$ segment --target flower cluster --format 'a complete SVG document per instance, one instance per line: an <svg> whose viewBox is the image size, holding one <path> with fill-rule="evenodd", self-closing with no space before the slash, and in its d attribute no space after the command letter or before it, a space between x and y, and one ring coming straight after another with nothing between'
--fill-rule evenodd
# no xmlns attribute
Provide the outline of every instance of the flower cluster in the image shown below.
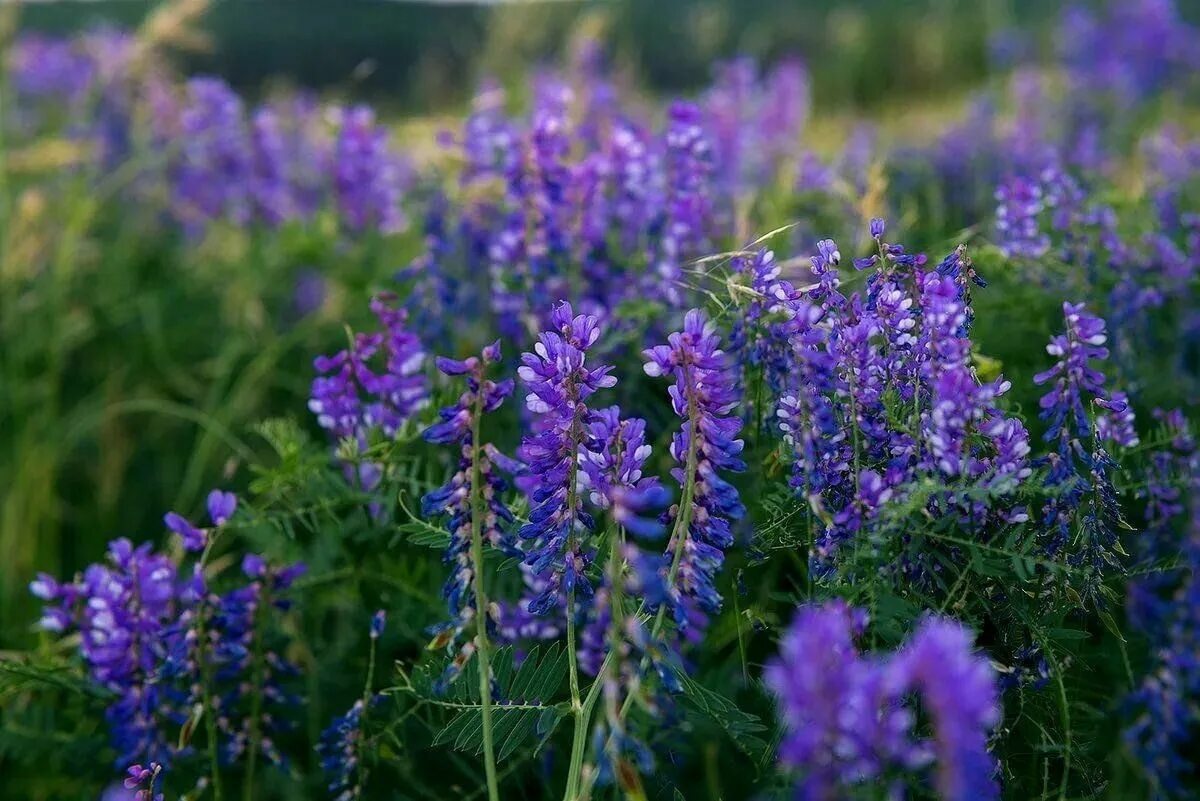
<svg viewBox="0 0 1200 801"><path fill-rule="evenodd" d="M803 63L794 58L782 60L760 77L759 67L753 60L745 57L717 65L714 83L706 94L703 105L715 145L717 169L720 185L728 197L736 201L774 177L796 148L809 113L810 97L809 77Z"/></svg>
<svg viewBox="0 0 1200 801"><path fill-rule="evenodd" d="M575 315L569 302L557 305L550 316L550 328L539 336L533 352L524 353L518 373L529 389L525 406L536 415L533 426L536 433L527 436L517 454L528 470L527 480L521 480L530 496L529 522L520 529L520 537L527 542L525 561L544 586L528 607L534 615L547 611L565 597L572 612L576 597L585 599L591 595L592 585L587 574L594 554L594 545L590 540L594 521L582 510L585 497L581 466L593 460L586 448L590 414L586 400L598 390L616 385L609 366L590 367L586 363L587 352L602 334L594 315Z"/></svg>
<svg viewBox="0 0 1200 801"><path fill-rule="evenodd" d="M365 758L366 722L368 710L380 700L381 696L372 694L376 643L383 634L386 618L385 610L379 610L370 618L369 635L371 644L367 683L363 697L357 699L346 713L335 718L322 733L316 750L321 759L321 768L329 779L328 790L335 801L350 801L361 798L366 780L366 772L363 762Z"/></svg>
<svg viewBox="0 0 1200 801"><path fill-rule="evenodd" d="M820 241L811 265L819 283L802 291L767 270L754 286L759 302L777 319L759 333L757 348L777 407L776 418L793 455L793 485L817 512L819 537L813 554L823 571L845 543L860 543L886 504L908 498L914 485L927 477L964 489L939 493L929 501L931 511L952 516L971 529L1022 519L1025 513L1002 502L1030 475L1028 434L1019 419L1004 414L999 399L1011 386L1003 378L981 381L972 364L970 287L985 285L962 246L933 267L925 257L884 241L885 222L876 218L869 228L877 253L854 261L857 270L871 269L864 294L844 295L840 290L838 245L829 240ZM986 490L986 494L968 492L970 486Z"/></svg>
<svg viewBox="0 0 1200 801"><path fill-rule="evenodd" d="M269 613L288 610L287 590L305 568L302 564L274 570L258 555L246 555L242 570L249 582L220 595L210 590L203 557L188 568L146 544L135 547L126 538L110 542L107 563L90 565L74 582L61 583L43 573L29 586L33 594L47 603L41 626L60 634L79 631L79 649L94 682L116 695L105 713L118 764L149 763L152 768L130 768L130 787L156 782L161 768L191 754L190 737L175 737L173 727L191 728L188 722L197 708L205 708L220 742L223 762L232 763L260 752L277 765L283 761L270 736L285 724L274 714L290 703L281 683L297 671L268 642ZM189 551L208 551L236 513L237 497L230 493L213 490L207 504L212 526L203 530L176 513L166 514L165 523Z"/></svg>
<svg viewBox="0 0 1200 801"><path fill-rule="evenodd" d="M443 687L458 676L475 651L475 644L471 641L458 645L463 633L475 620L477 615L490 615L490 610L477 610L475 586L480 565L482 542L502 552L515 554L516 550L505 528L514 518L502 499L507 484L496 472L496 467L513 467L514 462L480 440L480 427L483 415L495 411L512 392L515 385L511 379L495 382L485 377L486 366L499 362L501 355L499 342L484 347L481 356L459 361L439 356L435 364L446 376L464 376L467 386L455 404L439 410L439 421L425 430L424 437L428 442L456 446L458 459L455 471L446 484L422 497L422 514L427 517L445 516L450 539L444 560L453 567L442 592L449 607L450 620L436 627L432 647L459 650L440 681Z"/></svg>
<svg viewBox="0 0 1200 801"><path fill-rule="evenodd" d="M745 513L736 489L720 475L721 471L737 472L746 469L740 455L744 442L736 437L743 423L733 413L739 401L735 377L715 326L701 310L693 309L686 314L683 329L668 336L668 343L643 351L646 375L672 378L669 392L674 412L682 421L682 429L672 437L671 454L678 466L671 472L682 488L681 501L668 512L667 521L672 530L667 546L669 607L680 632L696 639L707 623L707 615L719 611L722 599L715 586L715 577L724 560L724 551L734 543L732 524Z"/></svg>
<svg viewBox="0 0 1200 801"><path fill-rule="evenodd" d="M885 783L892 772L923 773L932 766L938 797L951 801L999 797L995 759L988 751L988 736L1000 719L997 679L987 660L972 652L972 635L955 621L933 617L924 619L901 648L892 654L863 655L856 644L868 622L863 612L838 601L801 607L782 641L779 657L766 667L766 681L778 698L787 733L780 747L780 761L797 775L797 798L813 799L844 798L856 785ZM927 717L932 737L922 737L912 698Z"/></svg>
<svg viewBox="0 0 1200 801"><path fill-rule="evenodd" d="M407 311L393 307L390 296L378 296L371 301L371 310L383 329L379 333L356 333L349 347L331 356L318 356L313 364L320 375L313 381L309 409L317 416L318 424L339 439L354 438L365 447L368 433L376 428L389 438L395 437L400 427L428 402L427 380L423 372L426 355L421 343L406 327Z"/></svg>
<svg viewBox="0 0 1200 801"><path fill-rule="evenodd" d="M387 131L376 123L374 112L364 105L341 111L333 158L333 188L340 218L347 229L354 232L372 230L387 234L402 230L404 223L399 204L401 192L402 168L396 156L387 149Z"/></svg>
<svg viewBox="0 0 1200 801"><path fill-rule="evenodd" d="M1069 544L1074 510L1083 501L1087 509L1079 542L1072 547L1071 560L1096 568L1118 564L1118 553L1114 550L1119 511L1109 472L1113 464L1104 447L1105 439L1126 446L1137 441L1132 429L1132 413L1122 393L1107 394L1104 377L1097 364L1109 356L1105 321L1088 313L1082 304L1063 303L1066 332L1053 338L1046 349L1056 360L1054 366L1034 377L1035 384L1050 384L1050 390L1040 399L1041 417L1048 425L1043 438L1057 447L1044 458L1048 466L1047 485L1062 490L1048 501L1043 512L1049 531L1047 547L1052 554L1063 550ZM1112 415L1103 425L1093 419L1100 414L1088 412L1088 403Z"/></svg>

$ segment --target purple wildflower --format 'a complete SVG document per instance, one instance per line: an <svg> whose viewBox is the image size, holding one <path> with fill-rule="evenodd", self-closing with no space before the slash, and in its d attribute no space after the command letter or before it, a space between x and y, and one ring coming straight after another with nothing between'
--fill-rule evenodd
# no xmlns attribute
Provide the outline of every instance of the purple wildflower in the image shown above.
<svg viewBox="0 0 1200 801"><path fill-rule="evenodd" d="M425 355L419 340L406 329L407 311L392 307L389 296L378 296L371 301L371 309L382 327L382 332L356 334L350 347L330 356L320 356L313 362L320 375L313 382L309 409L317 416L319 425L339 438L354 437L362 440L370 430L377 428L386 436L394 438L403 423L426 404L428 396L427 382L423 372Z"/></svg>
<svg viewBox="0 0 1200 801"><path fill-rule="evenodd" d="M181 114L181 149L174 172L174 203L177 216L187 230L197 234L209 221L226 220L238 225L248 224L252 211L252 200L249 188L253 162L249 133L241 99L225 82L215 78L194 78L187 83L187 102Z"/></svg>
<svg viewBox="0 0 1200 801"><path fill-rule="evenodd" d="M919 751L927 750L935 763L935 785L941 798L947 801L969 801L999 798L999 788L995 778L998 768L995 758L988 750L988 735L1000 721L997 676L987 659L973 652L973 635L958 622L930 616L923 620L889 666L889 679L904 692L915 692L929 716L933 733L931 743L917 745Z"/></svg>
<svg viewBox="0 0 1200 801"><path fill-rule="evenodd" d="M713 583L724 559L724 550L733 543L731 523L745 514L737 490L720 476L720 471L740 472L746 468L740 457L743 441L735 437L742 426L740 418L731 414L740 400L729 361L720 344L716 329L701 310L694 309L686 313L683 330L669 335L668 343L643 351L647 376L672 376L669 392L675 413L683 422L683 428L672 437L671 454L679 466L672 472L686 494L667 514L674 527L666 549L672 560L669 573L670 607L679 630L698 637L706 622L706 613L716 613L722 601Z"/></svg>
<svg viewBox="0 0 1200 801"><path fill-rule="evenodd" d="M694 105L675 101L669 111L669 121L666 136L666 213L660 245L655 264L657 285L655 289L672 305L680 305L684 299L682 266L685 261L701 253L707 243L712 216L711 199L708 188L712 172L712 147L704 131L701 110Z"/></svg>
<svg viewBox="0 0 1200 801"><path fill-rule="evenodd" d="M920 772L933 762L935 783L940 797L952 801L998 797L995 760L987 749L988 735L999 721L998 687L995 673L985 658L973 653L970 633L955 621L926 617L901 649L893 655L863 656L854 643L866 627L866 615L838 601L801 607L780 646L779 656L766 666L765 680L777 697L787 733L780 747L780 762L797 776L797 798L820 800L846 797L855 785L880 783L892 771ZM927 741L914 738L917 717L907 704L915 697L927 713L933 737Z"/></svg>
<svg viewBox="0 0 1200 801"><path fill-rule="evenodd" d="M467 387L456 403L439 411L439 421L425 430L423 438L432 443L454 445L459 455L456 471L445 484L422 497L422 513L426 518L446 516L450 540L444 559L453 566L443 589L451 619L435 628L434 648L455 648L464 631L476 620L476 614L489 614L489 610L476 610L473 588L476 570L481 569L472 556L473 528L478 525L483 542L505 553L517 553L503 527L513 522L513 516L502 500L506 482L495 472L496 461L504 459L495 449L478 441L482 415L497 410L514 389L511 378L498 383L484 377L486 367L501 360L499 342L484 348L481 356L459 361L443 357L437 359L438 369L447 376L464 376ZM473 641L464 642L438 684L443 688L456 678L474 653ZM481 508L472 508L476 488L484 501Z"/></svg>
<svg viewBox="0 0 1200 801"><path fill-rule="evenodd" d="M395 233L403 228L405 221L400 208L402 174L397 156L388 149L387 131L376 123L374 112L367 106L355 106L342 112L333 159L333 179L338 211L343 224L348 231L355 233L373 230L383 234Z"/></svg>
<svg viewBox="0 0 1200 801"><path fill-rule="evenodd" d="M520 536L531 543L524 559L547 585L529 607L535 615L549 610L563 594L571 605L576 594L589 597L592 588L586 574L594 554L594 545L588 540L594 522L583 512L584 488L581 466L589 460L586 450L589 409L584 401L598 390L616 385L610 366L588 367L585 362L588 349L596 342L601 333L594 316L574 315L570 303L562 302L550 314L550 329L540 334L533 352L523 354L519 374L530 390L525 406L537 416L536 433L525 437L518 455L528 465L527 488L530 498L530 522L521 528Z"/></svg>
<svg viewBox="0 0 1200 801"><path fill-rule="evenodd" d="M781 642L778 657L767 665L763 678L779 700L779 711L786 733L779 750L780 764L797 775L797 799L828 801L845 796L848 787L878 778L888 764L902 755L913 717L888 696L880 665L861 656L854 642L866 626L866 616L838 600L821 606L802 606Z"/></svg>

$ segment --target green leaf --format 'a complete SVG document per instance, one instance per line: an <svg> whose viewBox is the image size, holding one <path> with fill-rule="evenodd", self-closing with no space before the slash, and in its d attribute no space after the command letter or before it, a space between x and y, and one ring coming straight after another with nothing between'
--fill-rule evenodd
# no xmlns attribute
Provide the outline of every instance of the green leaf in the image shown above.
<svg viewBox="0 0 1200 801"><path fill-rule="evenodd" d="M768 751L768 743L757 735L768 730L758 717L739 708L733 701L718 693L703 686L688 676L680 674L679 678L683 691L684 704L693 711L709 719L725 732L740 750L758 763Z"/></svg>
<svg viewBox="0 0 1200 801"><path fill-rule="evenodd" d="M109 693L86 679L74 668L67 663L56 661L36 661L24 660L0 660L0 698L19 692L40 688L52 688L97 698L108 698Z"/></svg>
<svg viewBox="0 0 1200 801"><path fill-rule="evenodd" d="M1046 633L1052 639L1061 641L1070 640L1081 640L1090 638L1091 635L1087 632L1078 630L1059 628L1049 628Z"/></svg>
<svg viewBox="0 0 1200 801"><path fill-rule="evenodd" d="M536 646L517 668L511 648L501 649L492 656L493 679L499 688L498 698L492 705L492 734L498 760L506 758L531 739L536 739L538 749L550 737L564 714L562 707L553 703L553 697L557 692L567 668L567 655L557 642L543 652ZM434 745L449 745L456 750L478 754L483 751L483 719L479 685L478 658L470 662L452 689L453 702L428 699L431 703L455 710L453 717L434 737Z"/></svg>
<svg viewBox="0 0 1200 801"><path fill-rule="evenodd" d="M413 521L396 526L397 534L403 535L403 540L413 545L443 550L449 545L450 538L448 532L442 529L420 520Z"/></svg>

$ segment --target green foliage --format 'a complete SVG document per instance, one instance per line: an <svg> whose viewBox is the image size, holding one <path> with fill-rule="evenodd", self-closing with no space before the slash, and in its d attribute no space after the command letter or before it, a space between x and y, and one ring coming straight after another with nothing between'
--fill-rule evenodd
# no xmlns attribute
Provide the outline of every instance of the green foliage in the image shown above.
<svg viewBox="0 0 1200 801"><path fill-rule="evenodd" d="M538 750L551 737L563 716L569 714L569 704L553 702L566 674L567 656L560 644L554 643L544 650L535 645L517 664L512 647L499 649L492 656L493 686L494 690L493 729L497 758L503 761L533 738ZM449 717L448 721L435 735L432 745L449 745L458 750L480 755L483 749L482 722L482 700L479 694L479 660L472 659L453 683L451 691L443 697L435 693L428 668L420 669L411 676L400 670L400 683L384 692L411 695L420 702L445 710Z"/></svg>

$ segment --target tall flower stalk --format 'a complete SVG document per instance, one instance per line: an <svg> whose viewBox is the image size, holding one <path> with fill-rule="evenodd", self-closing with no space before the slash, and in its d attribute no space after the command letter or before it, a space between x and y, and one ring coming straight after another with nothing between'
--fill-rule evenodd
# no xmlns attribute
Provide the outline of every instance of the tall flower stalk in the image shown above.
<svg viewBox="0 0 1200 801"><path fill-rule="evenodd" d="M450 544L445 557L454 567L444 589L452 619L439 627L430 648L454 647L464 631L474 623L474 641L463 644L438 684L443 688L460 673L473 654L478 652L483 744L489 800L499 801L498 784L492 726L492 699L488 603L483 574L483 551L485 538L491 546L511 553L513 549L500 523L512 523L513 517L501 500L505 482L493 473L493 462L500 454L480 441L483 414L496 410L513 391L512 379L497 383L485 378L485 367L501 360L499 342L485 348L480 356L460 361L439 357L437 368L448 376L465 375L468 388L454 405L439 410L440 421L425 431L425 439L431 443L458 444L461 454L457 470L447 483L421 499L424 515L449 515Z"/></svg>
<svg viewBox="0 0 1200 801"><path fill-rule="evenodd" d="M528 605L534 614L546 614L560 603L565 604L571 710L578 730L584 714L578 675L577 624L579 596L591 597L593 590L587 573L596 552L591 539L595 521L583 511L583 483L587 478L582 466L594 461L587 450L589 413L585 400L599 389L611 387L617 382L606 365L590 369L585 362L587 350L598 340L601 332L595 316L574 314L569 302L557 305L550 316L550 329L540 335L533 352L523 354L519 375L530 389L525 406L536 415L535 433L525 438L520 453L529 468L522 479L531 501L530 522L521 529L520 536L532 543L525 558L542 590Z"/></svg>
<svg viewBox="0 0 1200 801"><path fill-rule="evenodd" d="M670 375L675 379L669 391L675 413L683 420L683 427L673 438L670 452L680 466L672 472L682 489L680 501L667 515L673 523L668 548L670 563L667 575L668 603L659 609L653 637L661 633L665 612L670 608L679 633L697 639L707 622L707 616L720 610L721 598L714 586L715 576L724 561L724 550L734 542L730 522L741 518L745 511L736 489L720 476L719 471L743 471L746 465L739 456L744 443L737 436L743 421L732 413L740 400L735 379L712 322L697 308L687 312L683 330L669 335L668 343L644 351L646 373L652 377Z"/></svg>

